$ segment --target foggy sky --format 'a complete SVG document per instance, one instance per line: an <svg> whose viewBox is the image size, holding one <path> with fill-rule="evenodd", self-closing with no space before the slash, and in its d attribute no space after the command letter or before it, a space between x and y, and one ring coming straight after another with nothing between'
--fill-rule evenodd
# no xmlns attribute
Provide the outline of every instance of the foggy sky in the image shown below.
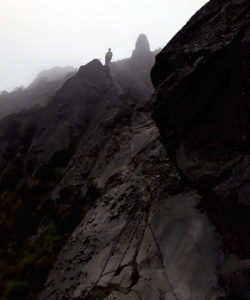
<svg viewBox="0 0 250 300"><path fill-rule="evenodd" d="M41 70L57 66L65 66L70 65L76 67L86 63L94 58L103 58L107 48L111 47L114 54L113 60L129 57L134 47L137 36L141 33L145 33L148 37L152 50L164 46L173 36L207 0L73 0L0 0L0 90L10 90L17 86L29 84Z"/></svg>

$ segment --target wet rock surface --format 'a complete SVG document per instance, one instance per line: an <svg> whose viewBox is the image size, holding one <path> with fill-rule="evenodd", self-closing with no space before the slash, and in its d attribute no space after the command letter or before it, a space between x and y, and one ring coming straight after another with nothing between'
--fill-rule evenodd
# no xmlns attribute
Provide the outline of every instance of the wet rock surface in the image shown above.
<svg viewBox="0 0 250 300"><path fill-rule="evenodd" d="M197 209L201 197L193 190L187 189L183 186L178 172L168 158L164 149L159 140L159 133L148 112L142 110L132 111L128 122L124 127L116 123L122 132L115 132L111 138L107 140L101 154L97 159L89 177L101 192L94 204L61 251L56 263L48 278L45 288L39 299L163 299L185 299L190 296L194 299L204 299L210 295L218 295L220 291L218 280L217 269L222 255L214 228L206 216ZM113 152L113 141L119 139L119 149ZM105 168L97 168L105 162ZM119 138L120 133L125 137Z"/></svg>

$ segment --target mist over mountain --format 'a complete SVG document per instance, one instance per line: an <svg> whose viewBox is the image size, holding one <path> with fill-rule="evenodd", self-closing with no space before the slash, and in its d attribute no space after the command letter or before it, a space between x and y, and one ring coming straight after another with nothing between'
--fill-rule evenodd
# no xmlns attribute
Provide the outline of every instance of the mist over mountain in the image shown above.
<svg viewBox="0 0 250 300"><path fill-rule="evenodd" d="M140 102L148 100L153 92L154 91L150 76L150 71L155 61L155 51L151 51L150 48L149 42L145 34L140 34L136 42L135 47L130 58L121 60L121 61L110 63L110 75L114 77L117 81L122 90L126 91L129 95L125 101L132 101Z"/></svg>
<svg viewBox="0 0 250 300"><path fill-rule="evenodd" d="M76 74L76 69L72 67L68 66L63 68L61 67L55 67L51 69L47 70L44 70L39 73L36 78L27 88L30 89L34 88L37 86L44 84L48 84L48 83L62 80L66 81L66 79L64 79L70 75L68 74L74 75L75 72Z"/></svg>
<svg viewBox="0 0 250 300"><path fill-rule="evenodd" d="M20 96L32 92L28 102L21 100L22 106L13 114L6 110L0 121L0 296L5 300L25 299L54 300L58 299L77 300L164 300L197 300L250 299L250 238L249 234L250 198L249 180L250 168L249 106L250 94L250 5L248 0L212 0L195 14L179 33L160 51L152 49L146 35L140 34L129 58L103 65L99 59L94 59L77 70L56 68L41 72L28 88L20 91Z"/></svg>
<svg viewBox="0 0 250 300"><path fill-rule="evenodd" d="M72 67L54 67L54 68L40 72L33 82L26 88L18 87L11 92L2 92L0 95L0 119L9 114L16 113L24 109L27 109L37 105L41 106L45 104L50 101L56 92L64 83L68 79L75 74L76 70Z"/></svg>
<svg viewBox="0 0 250 300"><path fill-rule="evenodd" d="M75 0L73 5L70 0L31 0L17 1L1 0L0 21L0 38L1 42L0 53L0 91L5 90L10 91L14 88L21 85L27 86L39 71L56 66L72 66L76 68L89 62L94 58L103 59L106 50L111 47L114 55L113 60L129 57L137 37L142 32L146 32L151 44L152 49L163 47L200 7L209 0L191 0L187 1L179 0L174 1L168 0L144 0L133 1L111 0L103 1L97 0L87 1Z"/></svg>

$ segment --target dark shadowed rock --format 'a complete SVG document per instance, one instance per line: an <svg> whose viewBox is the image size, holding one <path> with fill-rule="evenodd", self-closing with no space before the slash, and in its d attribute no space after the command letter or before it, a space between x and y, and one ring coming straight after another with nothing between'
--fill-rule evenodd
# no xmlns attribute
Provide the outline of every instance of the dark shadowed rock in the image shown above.
<svg viewBox="0 0 250 300"><path fill-rule="evenodd" d="M250 240L248 231L249 225L249 191L248 175L250 168L249 162L250 142L249 130L250 126L250 19L250 2L246 0L234 0L228 1L212 0L200 10L157 56L155 65L151 73L153 83L156 88L156 104L153 116L160 130L163 142L169 154L189 186L197 188L202 196L201 205L222 235L224 254L237 256L231 271L226 276L222 275L222 279L232 299L250 299L249 279Z"/></svg>
<svg viewBox="0 0 250 300"><path fill-rule="evenodd" d="M152 79L157 91L157 101L154 116L165 138L174 144L176 161L184 173L192 180L209 184L222 175L226 170L232 166L242 153L248 149L249 123L248 125L250 76L249 69L249 1L244 1L211 1L198 14L194 16L184 28L163 50L157 57L156 63L152 71ZM228 23L228 19L232 17L232 22Z"/></svg>

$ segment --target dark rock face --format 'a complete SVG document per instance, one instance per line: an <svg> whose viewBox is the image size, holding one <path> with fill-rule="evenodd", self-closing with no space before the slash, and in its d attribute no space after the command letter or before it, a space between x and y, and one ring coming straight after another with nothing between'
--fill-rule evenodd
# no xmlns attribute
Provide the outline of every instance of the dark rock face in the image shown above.
<svg viewBox="0 0 250 300"><path fill-rule="evenodd" d="M188 294L195 299L205 299L208 295L212 297L222 293L218 284L217 267L220 261L219 242L216 237L213 227L206 216L196 208L200 201L200 197L197 192L183 186L178 172L169 159L159 140L159 133L147 110L140 108L134 111L130 108L122 112L122 117L105 115L103 120L93 131L93 137L84 141L75 157L70 164L67 174L61 181L62 186L72 185L72 178L84 189L92 182L100 192L94 204L61 251L39 299L163 299L184 299ZM93 161L92 147L96 148L96 143L100 144L101 149ZM86 180L80 177L87 167L91 168Z"/></svg>
<svg viewBox="0 0 250 300"><path fill-rule="evenodd" d="M158 99L154 116L162 130L163 136L174 144L179 143L176 147L176 158L183 172L192 180L197 182L205 180L208 184L217 178L233 164L235 159L248 148L249 125L248 121L249 103L248 105L250 80L249 65L249 1L230 1L226 3L212 0L208 5L204 7L170 43L157 57L156 63L152 71L152 78L154 85L158 87L157 94ZM228 25L228 19L233 15L232 22Z"/></svg>
<svg viewBox="0 0 250 300"><path fill-rule="evenodd" d="M153 83L156 88L156 107L153 115L159 128L165 145L169 155L174 162L188 185L197 189L202 197L201 206L206 212L222 237L223 251L227 257L222 265L221 279L230 293L237 299L243 296L250 299L249 278L250 239L248 231L250 211L248 200L250 196L249 192L248 175L250 166L248 162L250 150L249 122L250 110L249 102L250 96L250 5L249 1L224 1L212 0L196 14L162 51L157 57L151 74ZM224 273L224 267L228 272Z"/></svg>

